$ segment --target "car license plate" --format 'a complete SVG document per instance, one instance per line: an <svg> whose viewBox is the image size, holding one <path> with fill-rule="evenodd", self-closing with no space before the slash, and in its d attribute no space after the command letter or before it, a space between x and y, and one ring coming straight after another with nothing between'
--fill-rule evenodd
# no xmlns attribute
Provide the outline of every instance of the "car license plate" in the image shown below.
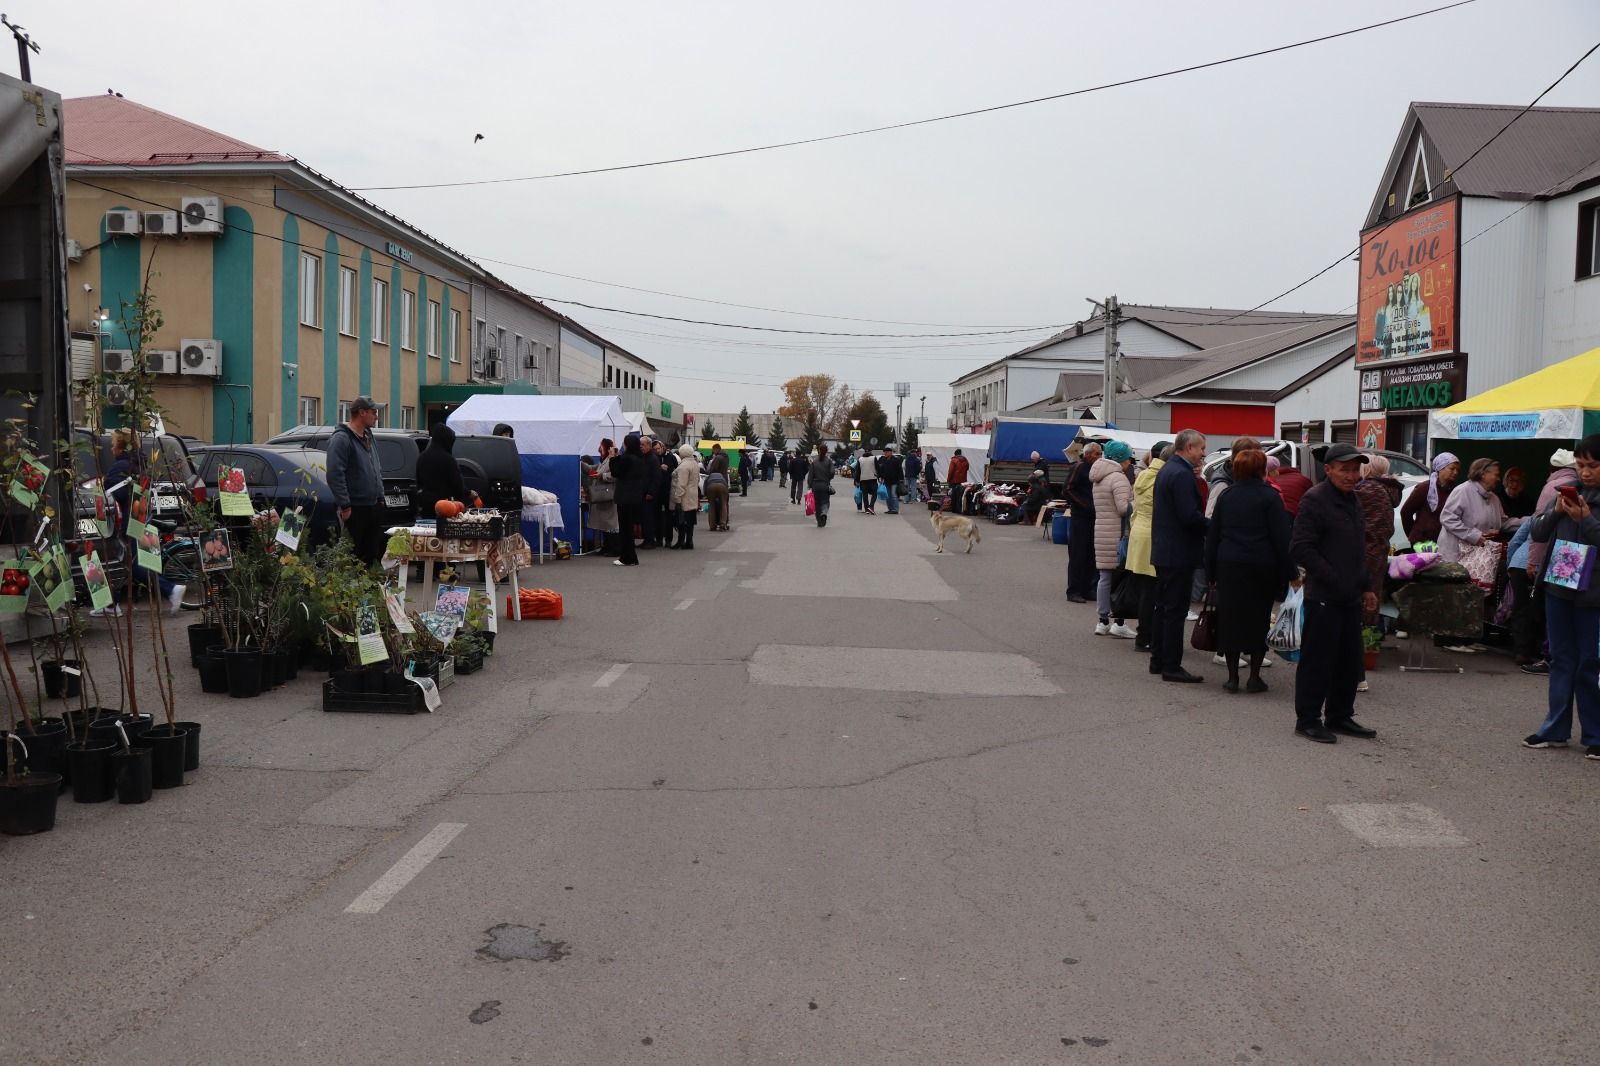
<svg viewBox="0 0 1600 1066"><path fill-rule="evenodd" d="M385 506L392 508L406 508L410 506L410 501L408 496L404 495L385 495Z"/></svg>
<svg viewBox="0 0 1600 1066"><path fill-rule="evenodd" d="M78 532L80 537L89 538L98 538L100 535L99 527L95 519L89 518L79 518L77 521Z"/></svg>
<svg viewBox="0 0 1600 1066"><path fill-rule="evenodd" d="M172 495L156 495L154 498L154 507L158 510L172 510L179 508L179 497Z"/></svg>

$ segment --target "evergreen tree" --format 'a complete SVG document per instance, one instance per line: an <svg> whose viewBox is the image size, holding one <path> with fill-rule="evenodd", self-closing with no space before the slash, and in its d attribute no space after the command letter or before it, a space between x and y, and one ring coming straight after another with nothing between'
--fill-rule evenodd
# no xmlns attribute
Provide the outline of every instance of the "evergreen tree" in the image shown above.
<svg viewBox="0 0 1600 1066"><path fill-rule="evenodd" d="M818 413L813 409L806 415L803 434L800 443L801 449L806 455L811 456L815 455L817 445L821 443L823 439Z"/></svg>
<svg viewBox="0 0 1600 1066"><path fill-rule="evenodd" d="M748 406L743 406L740 411L732 428L732 437L737 438L744 438L746 442L754 441L756 437L756 431L748 411Z"/></svg>
<svg viewBox="0 0 1600 1066"><path fill-rule="evenodd" d="M703 432L702 439L709 440L716 440L720 439L715 428L713 423L707 422Z"/></svg>
<svg viewBox="0 0 1600 1066"><path fill-rule="evenodd" d="M775 452L781 454L787 449L789 443L784 433L781 417L775 415L772 426L767 438L767 446Z"/></svg>
<svg viewBox="0 0 1600 1066"><path fill-rule="evenodd" d="M847 419L860 421L861 439L858 446L870 449L879 449L894 441L894 432L888 416L881 404L869 390L861 394L848 409ZM844 426L850 426L847 420Z"/></svg>
<svg viewBox="0 0 1600 1066"><path fill-rule="evenodd" d="M909 418L904 428L902 439L904 446L904 450L908 452L918 447L919 435L914 418Z"/></svg>

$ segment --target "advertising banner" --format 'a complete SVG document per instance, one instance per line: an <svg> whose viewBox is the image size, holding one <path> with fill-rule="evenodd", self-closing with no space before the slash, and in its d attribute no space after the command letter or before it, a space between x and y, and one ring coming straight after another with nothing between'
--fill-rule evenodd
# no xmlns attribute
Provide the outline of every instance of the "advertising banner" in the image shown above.
<svg viewBox="0 0 1600 1066"><path fill-rule="evenodd" d="M1466 398L1467 357L1464 353L1442 358L1359 369L1359 407L1362 417L1374 417L1378 412L1424 410L1448 407Z"/></svg>
<svg viewBox="0 0 1600 1066"><path fill-rule="evenodd" d="M1363 234L1359 259L1357 365L1453 353L1456 345L1457 298L1458 200L1451 200L1410 213Z"/></svg>
<svg viewBox="0 0 1600 1066"><path fill-rule="evenodd" d="M1359 446L1364 449L1386 449L1386 417L1381 416L1374 418L1362 418L1358 424L1358 436Z"/></svg>

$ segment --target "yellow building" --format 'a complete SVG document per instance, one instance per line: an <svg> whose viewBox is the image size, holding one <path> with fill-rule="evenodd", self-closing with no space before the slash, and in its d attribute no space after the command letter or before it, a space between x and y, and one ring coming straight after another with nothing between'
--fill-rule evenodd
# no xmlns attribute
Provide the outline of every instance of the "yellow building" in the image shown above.
<svg viewBox="0 0 1600 1066"><path fill-rule="evenodd" d="M414 428L425 388L467 381L471 282L485 273L469 259L299 162L114 95L65 100L70 319L73 330L99 334L98 359L113 367L132 346L123 313L146 283L165 324L143 343L147 363L158 372L158 391L170 431L218 442L260 441L297 424L341 421L347 402L366 393L380 404L381 425Z"/></svg>

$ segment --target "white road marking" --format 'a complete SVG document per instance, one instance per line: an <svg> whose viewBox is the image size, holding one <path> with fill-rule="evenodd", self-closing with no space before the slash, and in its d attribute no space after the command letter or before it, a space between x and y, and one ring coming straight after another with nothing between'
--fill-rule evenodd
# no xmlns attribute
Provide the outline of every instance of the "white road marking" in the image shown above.
<svg viewBox="0 0 1600 1066"><path fill-rule="evenodd" d="M1458 831L1446 817L1429 807L1417 803L1383 804L1331 804L1328 809L1346 829L1369 844L1380 847L1460 847L1469 845L1470 841Z"/></svg>
<svg viewBox="0 0 1600 1066"><path fill-rule="evenodd" d="M433 860L437 857L466 826L462 823L441 823L426 835L345 909L345 913L376 914Z"/></svg>
<svg viewBox="0 0 1600 1066"><path fill-rule="evenodd" d="M685 599L676 605L675 610L680 611L686 610L696 601L690 597L689 599Z"/></svg>
<svg viewBox="0 0 1600 1066"><path fill-rule="evenodd" d="M625 663L619 663L612 666L593 683L593 687L605 688L614 683L628 669L631 664Z"/></svg>
<svg viewBox="0 0 1600 1066"><path fill-rule="evenodd" d="M728 572L729 568L725 567L717 568L714 575L718 576L725 576Z"/></svg>

